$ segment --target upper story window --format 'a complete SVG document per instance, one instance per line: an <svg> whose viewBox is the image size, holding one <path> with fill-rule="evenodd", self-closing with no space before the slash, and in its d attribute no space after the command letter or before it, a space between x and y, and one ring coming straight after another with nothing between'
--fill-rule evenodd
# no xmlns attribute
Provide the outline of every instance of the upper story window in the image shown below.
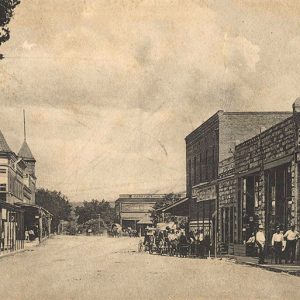
<svg viewBox="0 0 300 300"><path fill-rule="evenodd" d="M205 153L205 175L204 180L207 181L208 179L208 166L209 168L208 163L208 150L206 150Z"/></svg>
<svg viewBox="0 0 300 300"><path fill-rule="evenodd" d="M188 177L187 175L188 179L188 187L191 187L192 182L192 178L190 177L192 177L191 170L191 160L189 160L188 163L188 175L187 173Z"/></svg>
<svg viewBox="0 0 300 300"><path fill-rule="evenodd" d="M0 174L6 174L6 169L4 169L0 168Z"/></svg>
<svg viewBox="0 0 300 300"><path fill-rule="evenodd" d="M202 153L200 153L199 157L198 170L199 182L202 182Z"/></svg>
<svg viewBox="0 0 300 300"><path fill-rule="evenodd" d="M212 175L213 179L214 179L216 175L216 171L215 158L215 148L213 145L212 150Z"/></svg>
<svg viewBox="0 0 300 300"><path fill-rule="evenodd" d="M194 179L193 177L193 183L194 185L197 184L197 159L195 155L194 160L194 167L193 165L194 169L194 177L193 175Z"/></svg>

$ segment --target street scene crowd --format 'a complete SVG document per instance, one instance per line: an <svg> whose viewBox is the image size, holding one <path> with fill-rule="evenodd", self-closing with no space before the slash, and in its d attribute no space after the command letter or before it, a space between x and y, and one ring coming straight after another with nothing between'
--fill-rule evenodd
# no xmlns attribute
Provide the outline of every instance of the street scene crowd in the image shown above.
<svg viewBox="0 0 300 300"><path fill-rule="evenodd" d="M295 254L298 238L299 240L299 232L295 230L295 226L293 225L285 232L278 226L275 233L273 234L271 243L272 247L272 255L275 261L275 264L282 264L282 258L284 258L286 264L290 263L293 264L295 260ZM252 256L255 256L258 252L259 260L260 265L265 263L266 247L266 240L264 230L264 226L260 225L256 234L253 233L246 243L249 249Z"/></svg>
<svg viewBox="0 0 300 300"><path fill-rule="evenodd" d="M203 258L207 255L210 255L210 245L209 240L204 238L203 230L201 229L194 231L189 231L186 235L186 232L184 228L173 229L167 226L165 229L158 229L150 228L146 229L145 237L143 242L144 250L149 252L151 254L155 252L161 254L161 255L166 254L171 256L188 257L186 256Z"/></svg>

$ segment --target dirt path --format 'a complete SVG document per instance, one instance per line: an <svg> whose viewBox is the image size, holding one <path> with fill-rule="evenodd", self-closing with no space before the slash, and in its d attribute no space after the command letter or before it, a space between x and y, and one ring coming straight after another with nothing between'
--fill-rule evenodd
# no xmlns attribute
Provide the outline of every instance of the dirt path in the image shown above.
<svg viewBox="0 0 300 300"><path fill-rule="evenodd" d="M284 274L279 274L246 266L238 265L225 261L186 259L145 254L136 252L138 239L122 238L118 239L99 237L81 237L59 236L54 239L49 240L46 244L24 253L9 257L0 259L0 289L1 299L101 299L300 299L300 278Z"/></svg>

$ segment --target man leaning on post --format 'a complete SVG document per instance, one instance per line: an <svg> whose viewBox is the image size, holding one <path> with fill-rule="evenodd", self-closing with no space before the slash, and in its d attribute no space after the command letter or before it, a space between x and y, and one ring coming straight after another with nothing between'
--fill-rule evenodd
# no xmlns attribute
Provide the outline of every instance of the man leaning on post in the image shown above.
<svg viewBox="0 0 300 300"><path fill-rule="evenodd" d="M265 242L265 235L263 229L265 228L261 225L259 225L259 229L257 233L256 234L256 241L258 248L259 259L258 263L260 264L264 264Z"/></svg>

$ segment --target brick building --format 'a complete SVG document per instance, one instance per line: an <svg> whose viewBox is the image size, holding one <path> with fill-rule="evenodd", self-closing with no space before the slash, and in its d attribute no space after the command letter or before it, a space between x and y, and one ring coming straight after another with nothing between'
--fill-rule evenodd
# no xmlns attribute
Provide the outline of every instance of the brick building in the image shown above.
<svg viewBox="0 0 300 300"><path fill-rule="evenodd" d="M219 241L228 245L229 252L236 254L247 254L244 242L250 237L251 233L256 231L259 224L265 227L267 242L269 246L276 226L280 226L284 232L293 223L299 231L299 203L298 199L299 189L299 157L300 99L297 99L293 106L293 114L257 135L237 145L232 157L219 163L220 170L219 177L219 191L220 235Z"/></svg>
<svg viewBox="0 0 300 300"><path fill-rule="evenodd" d="M186 137L186 177L187 195L189 199L189 206L190 228L201 228L209 240L216 245L219 224L218 193L218 182L220 170L220 162L230 158L237 144L250 138L258 134L262 128L269 128L275 124L282 121L291 116L291 112L229 112L219 111Z"/></svg>
<svg viewBox="0 0 300 300"><path fill-rule="evenodd" d="M120 194L118 199L115 202L115 207L117 216L122 227L126 228L130 227L133 229L137 229L137 224L140 220L145 219L150 219L151 211L158 200L164 198L166 194Z"/></svg>

